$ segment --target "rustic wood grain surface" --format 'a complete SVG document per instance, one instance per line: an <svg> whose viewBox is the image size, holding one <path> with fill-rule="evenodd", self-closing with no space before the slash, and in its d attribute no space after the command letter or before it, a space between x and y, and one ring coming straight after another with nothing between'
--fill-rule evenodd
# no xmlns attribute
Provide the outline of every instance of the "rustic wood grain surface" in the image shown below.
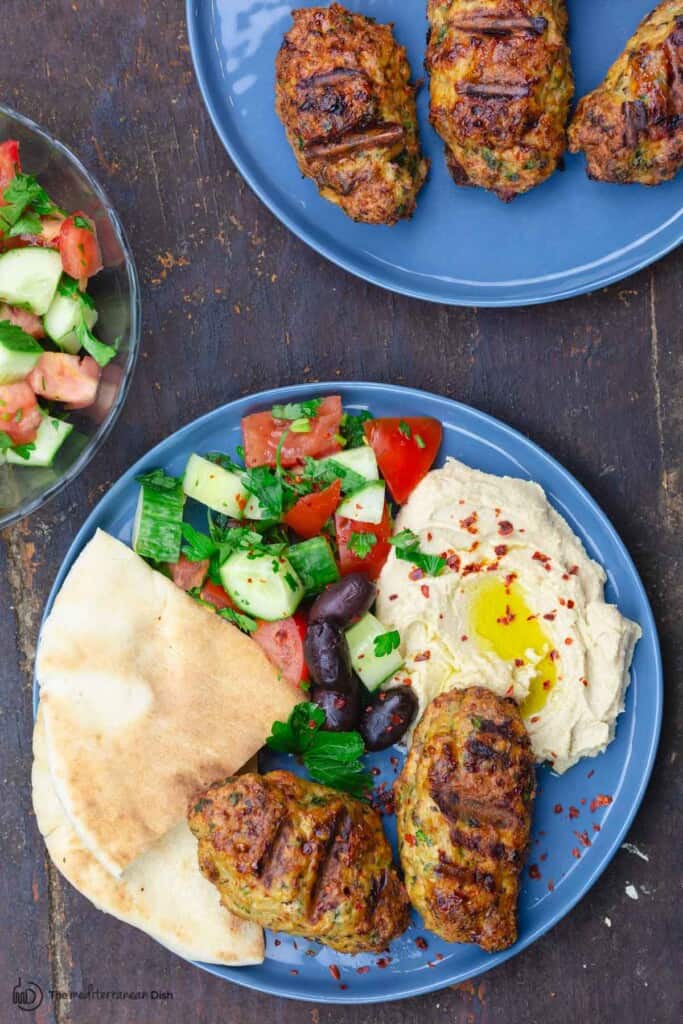
<svg viewBox="0 0 683 1024"><path fill-rule="evenodd" d="M675 909L680 867L680 788L676 781L676 694L683 666L680 623L683 607L679 560L683 505L681 494L683 251L617 286L567 303L516 311L457 310L396 297L350 277L310 251L274 220L233 169L208 122L191 69L182 0L4 0L0 96L72 146L108 190L131 238L143 284L144 326L142 356L126 407L104 450L76 483L32 519L2 533L0 543L1 735L0 871L0 1021L21 1018L10 994L19 977L38 983L47 994L35 1020L73 1024L176 1021L282 1024L457 1022L521 1024L613 1020L626 1024L680 1020L680 909ZM141 934L99 913L65 883L46 860L29 801L32 660L41 611L56 571L79 525L114 480L139 456L182 424L230 399L267 386L338 377L407 383L455 397L505 420L545 447L571 470L606 510L629 547L646 584L661 632L667 685L664 733L654 776L625 848L577 909L532 948L471 984L402 1003L348 1009L292 1003L238 989L189 966ZM48 990L86 989L172 991L172 1000L102 1004L51 997Z"/></svg>

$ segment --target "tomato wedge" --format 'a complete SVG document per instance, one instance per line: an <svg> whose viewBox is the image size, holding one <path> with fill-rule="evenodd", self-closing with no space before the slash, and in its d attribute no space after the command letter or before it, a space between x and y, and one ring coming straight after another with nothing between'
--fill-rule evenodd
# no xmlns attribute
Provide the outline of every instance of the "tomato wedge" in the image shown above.
<svg viewBox="0 0 683 1024"><path fill-rule="evenodd" d="M390 551L389 539L392 527L389 506L385 503L383 519L378 525L359 522L337 515L335 519L341 574L346 575L355 572L363 572L373 579L377 579ZM362 557L352 548L357 547L352 538L359 534L372 534L376 539L366 556Z"/></svg>
<svg viewBox="0 0 683 1024"><path fill-rule="evenodd" d="M274 622L261 622L253 634L253 638L262 648L269 659L279 670L283 678L297 687L304 677L305 663L303 649L303 640L300 626L294 618L290 618Z"/></svg>
<svg viewBox="0 0 683 1024"><path fill-rule="evenodd" d="M336 510L341 498L341 480L336 480L324 490L303 496L296 503L284 516L284 523L302 538L309 539L319 535L323 526Z"/></svg>
<svg viewBox="0 0 683 1024"><path fill-rule="evenodd" d="M236 609L235 605L223 587L209 580L210 581L206 581L200 592L200 598L204 601L212 605L218 610L226 608Z"/></svg>
<svg viewBox="0 0 683 1024"><path fill-rule="evenodd" d="M37 339L43 338L45 335L42 319L38 316L26 310L0 303L0 321L8 321L12 324L19 327L26 333Z"/></svg>
<svg viewBox="0 0 683 1024"><path fill-rule="evenodd" d="M96 398L101 372L100 368L92 357L86 356L81 359L76 355L52 352L43 352L27 379L36 394L51 400L69 403L70 409L81 409L93 404Z"/></svg>
<svg viewBox="0 0 683 1024"><path fill-rule="evenodd" d="M202 586L208 572L209 566L209 559L193 562L181 555L179 560L174 563L169 563L169 569L172 581L183 590L187 591Z"/></svg>
<svg viewBox="0 0 683 1024"><path fill-rule="evenodd" d="M0 190L4 190L21 170L19 151L19 142L11 139L0 144ZM1 195L0 197L0 205L5 205Z"/></svg>
<svg viewBox="0 0 683 1024"><path fill-rule="evenodd" d="M384 418L368 421L364 426L365 436L375 452L379 467L394 500L399 504L404 503L417 485L425 476L434 462L442 440L442 426L439 421L430 417L409 417L405 419L393 418Z"/></svg>
<svg viewBox="0 0 683 1024"><path fill-rule="evenodd" d="M281 451L281 464L287 468L303 461L307 457L320 458L341 450L337 439L342 415L342 405L340 396L328 396L322 402L316 414L310 421L310 432L297 434L290 429ZM284 431L291 427L291 422L274 418L269 411L249 415L242 419L246 466L250 468L263 465L274 466L278 444Z"/></svg>
<svg viewBox="0 0 683 1024"><path fill-rule="evenodd" d="M82 283L102 269L102 259L93 221L83 213L79 211L62 222L58 238L58 245L65 273Z"/></svg>
<svg viewBox="0 0 683 1024"><path fill-rule="evenodd" d="M33 441L37 434L42 418L33 389L24 381L0 386L0 431L8 434L14 445L25 444Z"/></svg>

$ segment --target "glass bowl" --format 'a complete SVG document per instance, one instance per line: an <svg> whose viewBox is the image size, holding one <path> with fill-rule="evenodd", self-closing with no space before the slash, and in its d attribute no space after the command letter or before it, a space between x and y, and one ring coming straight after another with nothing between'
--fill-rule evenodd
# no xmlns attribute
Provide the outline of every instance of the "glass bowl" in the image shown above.
<svg viewBox="0 0 683 1024"><path fill-rule="evenodd" d="M26 117L0 104L0 142L13 138L19 140L22 170L34 176L58 205L70 211L81 210L94 220L101 249L104 269L90 280L88 289L100 314L95 334L104 341L117 346L118 354L103 371L97 398L93 406L70 414L74 429L58 453L52 466L45 468L16 466L6 463L0 466L0 528L17 521L42 506L78 475L90 461L107 437L124 403L138 355L141 323L139 283L131 252L122 227L103 190L72 152Z"/></svg>

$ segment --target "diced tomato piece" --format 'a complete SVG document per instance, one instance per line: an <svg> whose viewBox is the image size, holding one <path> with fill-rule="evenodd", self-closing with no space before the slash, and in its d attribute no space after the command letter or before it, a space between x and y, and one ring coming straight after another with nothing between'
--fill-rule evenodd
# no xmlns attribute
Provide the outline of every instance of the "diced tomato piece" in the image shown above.
<svg viewBox="0 0 683 1024"><path fill-rule="evenodd" d="M34 314L26 310L0 303L0 321L9 321L10 323L19 327L26 333L37 339L44 337L45 333L41 318Z"/></svg>
<svg viewBox="0 0 683 1024"><path fill-rule="evenodd" d="M77 212L63 221L59 232L58 243L64 271L70 276L82 282L99 272L103 267L101 254L93 221L81 212Z"/></svg>
<svg viewBox="0 0 683 1024"><path fill-rule="evenodd" d="M340 450L340 445L337 439L342 415L342 404L339 396L327 396L310 422L311 430L307 433L289 432L283 446L281 454L281 465L290 467L303 461L305 457L321 458ZM274 419L270 411L245 416L242 421L246 465L250 468L263 465L274 466L278 444L282 435L292 424L287 421Z"/></svg>
<svg viewBox="0 0 683 1024"><path fill-rule="evenodd" d="M303 642L299 626L293 617L275 622L261 622L252 636L262 648L272 663L279 669L282 676L286 681L296 686L302 681L305 664L303 649Z"/></svg>
<svg viewBox="0 0 683 1024"><path fill-rule="evenodd" d="M89 406L95 401L101 372L100 368L92 357L86 356L80 360L78 356L64 353L44 352L29 375L28 381L36 394L48 399L68 403L71 409L79 409Z"/></svg>
<svg viewBox="0 0 683 1024"><path fill-rule="evenodd" d="M25 381L5 385L0 385L0 430L8 434L14 444L25 444L34 440L42 419L33 390Z"/></svg>
<svg viewBox="0 0 683 1024"><path fill-rule="evenodd" d="M319 492L311 493L300 498L284 517L285 524L301 537L305 539L310 539L320 534L321 529L336 509L340 501L341 495L341 480L335 480L330 486Z"/></svg>
<svg viewBox="0 0 683 1024"><path fill-rule="evenodd" d="M373 580L377 579L390 551L391 521L389 506L385 503L384 514L381 523L376 525L356 521L337 515L335 519L341 574L345 575L355 572L363 572ZM349 545L353 534L373 534L376 540L366 557L362 558L351 549Z"/></svg>
<svg viewBox="0 0 683 1024"><path fill-rule="evenodd" d="M181 555L179 560L174 563L169 563L169 569L172 581L183 590L187 591L196 588L202 587L207 575L209 567L209 559L193 562Z"/></svg>
<svg viewBox="0 0 683 1024"><path fill-rule="evenodd" d="M223 587L209 580L205 583L200 592L200 598L204 601L211 604L218 610L226 608L236 609L236 606Z"/></svg>
<svg viewBox="0 0 683 1024"><path fill-rule="evenodd" d="M19 151L19 142L15 140L8 140L0 144L0 190L4 190L21 170ZM5 204L0 195L0 206Z"/></svg>
<svg viewBox="0 0 683 1024"><path fill-rule="evenodd" d="M409 417L405 419L385 418L368 421L364 426L365 436L375 452L380 470L395 501L400 504L405 502L413 490L428 472L435 460L442 438L442 424L431 417Z"/></svg>

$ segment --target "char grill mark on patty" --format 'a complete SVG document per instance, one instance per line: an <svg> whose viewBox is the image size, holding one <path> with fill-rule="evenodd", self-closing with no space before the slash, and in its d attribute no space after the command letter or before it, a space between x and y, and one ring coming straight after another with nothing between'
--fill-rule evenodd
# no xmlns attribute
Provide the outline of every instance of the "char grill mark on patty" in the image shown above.
<svg viewBox="0 0 683 1024"><path fill-rule="evenodd" d="M320 845L322 852L309 898L309 917L313 923L317 922L326 912L339 904L341 893L339 886L339 860L348 849L350 836L353 829L353 823L346 808L337 808L327 822L327 837L320 836ZM316 826L317 834L325 826Z"/></svg>
<svg viewBox="0 0 683 1024"><path fill-rule="evenodd" d="M305 155L310 158L322 158L329 159L362 149L393 146L403 141L405 133L401 125L388 123L375 126L359 132L348 132L329 142L316 142L307 144L304 148Z"/></svg>
<svg viewBox="0 0 683 1024"><path fill-rule="evenodd" d="M465 81L457 83L457 89L460 94L482 99L507 100L514 100L528 97L531 90L529 84L520 84L493 82L474 82Z"/></svg>
<svg viewBox="0 0 683 1024"><path fill-rule="evenodd" d="M500 16L486 12L473 12L453 22L454 29L475 34L499 36L506 36L519 32L530 32L536 35L541 35L547 30L548 22L544 17Z"/></svg>

